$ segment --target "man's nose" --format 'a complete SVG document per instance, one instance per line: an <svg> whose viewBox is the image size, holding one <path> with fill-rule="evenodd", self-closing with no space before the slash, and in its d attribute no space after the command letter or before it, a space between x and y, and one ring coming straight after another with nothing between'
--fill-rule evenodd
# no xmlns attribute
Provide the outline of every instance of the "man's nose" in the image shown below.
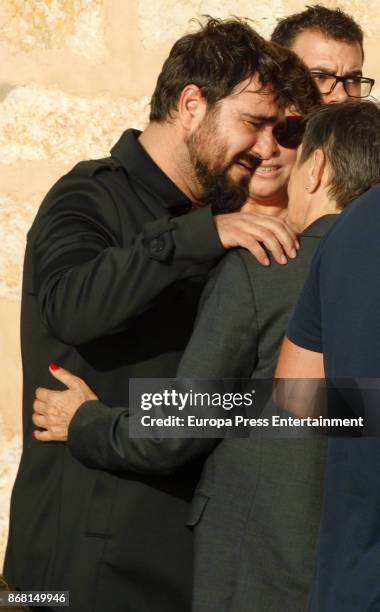
<svg viewBox="0 0 380 612"><path fill-rule="evenodd" d="M274 136L272 130L272 126L258 134L255 144L253 145L250 152L255 155L259 157L263 160L270 159L275 153L278 149L278 144Z"/></svg>
<svg viewBox="0 0 380 612"><path fill-rule="evenodd" d="M329 95L323 96L325 103L329 104L345 102L349 99L349 97L345 90L344 85L342 82L337 82L333 90Z"/></svg>

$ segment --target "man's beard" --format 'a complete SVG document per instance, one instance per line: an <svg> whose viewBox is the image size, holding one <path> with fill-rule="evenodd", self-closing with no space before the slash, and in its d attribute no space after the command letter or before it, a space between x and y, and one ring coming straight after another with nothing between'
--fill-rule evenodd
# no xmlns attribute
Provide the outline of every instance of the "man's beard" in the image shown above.
<svg viewBox="0 0 380 612"><path fill-rule="evenodd" d="M195 176L202 188L202 205L210 205L214 214L239 211L249 196L249 183L253 173L262 161L253 155L244 152L236 156L226 164L225 160L227 154L225 146L218 135L217 109L212 109L194 134L188 139L187 144L190 160ZM244 162L252 172L242 174L239 180L233 180L230 175L232 167L238 162Z"/></svg>
<svg viewBox="0 0 380 612"><path fill-rule="evenodd" d="M238 181L233 181L229 174L231 168L237 160L236 158L226 166L219 169L212 169L207 162L199 157L195 161L194 168L197 178L203 188L202 201L203 206L210 205L214 214L233 212L238 211L247 200L249 193L249 185L252 174L243 174ZM262 162L250 155L249 164L255 168ZM239 160L242 160L242 156L239 156ZM246 155L244 160L248 161Z"/></svg>

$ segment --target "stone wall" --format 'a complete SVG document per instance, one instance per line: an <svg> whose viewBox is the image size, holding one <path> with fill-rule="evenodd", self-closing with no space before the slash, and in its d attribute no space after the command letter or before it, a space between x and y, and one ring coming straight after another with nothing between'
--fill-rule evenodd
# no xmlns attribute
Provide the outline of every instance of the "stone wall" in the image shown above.
<svg viewBox="0 0 380 612"><path fill-rule="evenodd" d="M250 0L2 0L0 4L0 49L1 65L0 100L0 367L0 568L6 539L10 490L15 475L20 448L21 410L21 371L19 349L19 307L23 252L26 232L44 194L60 175L81 159L107 155L110 147L126 127L143 127L147 118L149 97L161 65L173 41L189 28L189 19L204 14L223 17L233 14L250 17L262 35L269 35L278 17L304 8L304 2L297 0L268 0L264 3ZM343 0L339 3L329 0L324 3L331 7L340 6L353 14L362 25L367 35L366 74L380 78L376 57L380 49L380 5L378 0Z"/></svg>

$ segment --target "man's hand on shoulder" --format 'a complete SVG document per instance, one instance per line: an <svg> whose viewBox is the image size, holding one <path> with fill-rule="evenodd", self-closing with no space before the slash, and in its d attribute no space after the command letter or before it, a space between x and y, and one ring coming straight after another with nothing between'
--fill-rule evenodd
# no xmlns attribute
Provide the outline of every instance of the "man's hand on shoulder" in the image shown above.
<svg viewBox="0 0 380 612"><path fill-rule="evenodd" d="M296 258L296 251L299 247L296 234L292 228L288 225L284 219L261 214L250 211L243 211L239 212L217 215L214 218L218 234L224 248L242 247L247 249L258 261L264 265L269 265L270 263L265 249L271 252L274 258L279 264L284 264L288 262L286 256L292 258Z"/></svg>
<svg viewBox="0 0 380 612"><path fill-rule="evenodd" d="M68 438L68 431L71 420L77 411L84 402L98 399L95 394L82 379L55 364L50 364L49 368L52 375L68 388L63 391L57 391L39 387L36 389L35 400L33 406L34 410L32 418L34 424L41 429L33 431L33 436L40 441L58 441L65 442Z"/></svg>

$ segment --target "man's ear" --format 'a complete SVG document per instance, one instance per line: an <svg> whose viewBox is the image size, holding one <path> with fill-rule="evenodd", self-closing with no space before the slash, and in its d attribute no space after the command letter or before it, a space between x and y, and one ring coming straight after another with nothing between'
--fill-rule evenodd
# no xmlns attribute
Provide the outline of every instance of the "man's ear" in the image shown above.
<svg viewBox="0 0 380 612"><path fill-rule="evenodd" d="M325 153L320 149L316 149L312 154L308 171L308 191L312 193L316 192L320 186L328 181L328 170L327 166Z"/></svg>
<svg viewBox="0 0 380 612"><path fill-rule="evenodd" d="M199 125L206 113L207 107L207 103L201 92L200 87L190 84L183 89L179 98L177 107L179 120L182 126L186 130L191 130Z"/></svg>

